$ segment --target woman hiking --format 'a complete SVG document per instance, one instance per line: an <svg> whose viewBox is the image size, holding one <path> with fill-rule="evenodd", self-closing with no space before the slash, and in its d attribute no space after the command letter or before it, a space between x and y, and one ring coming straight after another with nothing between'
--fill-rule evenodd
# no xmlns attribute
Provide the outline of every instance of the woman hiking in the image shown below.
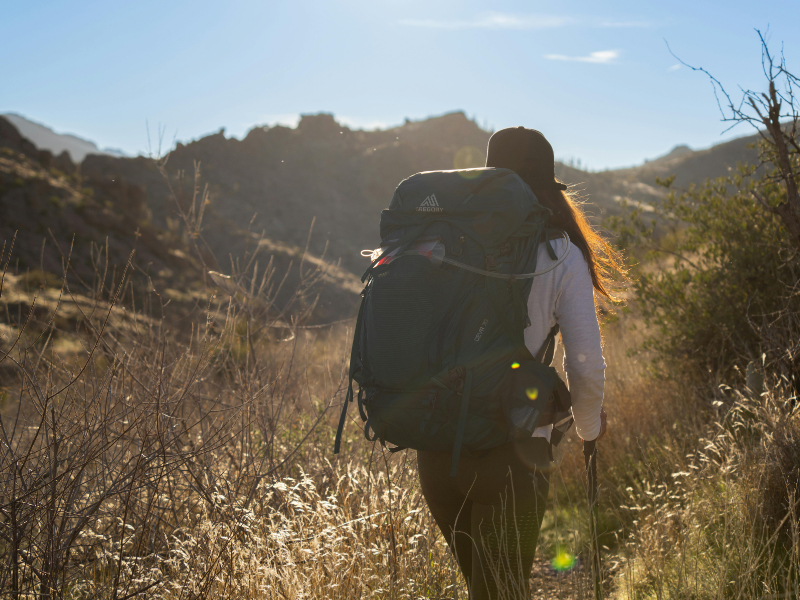
<svg viewBox="0 0 800 600"><path fill-rule="evenodd" d="M422 492L437 525L448 542L469 587L471 600L498 599L498 588L508 590L502 597L529 597L529 580L549 489L549 477L552 455L550 441L552 424L536 428L530 437L521 442L511 442L478 454L462 453L455 477L451 477L451 453L418 450L417 457ZM525 345L535 357L550 333L557 324L564 344L564 367L567 374L577 434L584 440L599 440L606 432L606 417L603 406L605 365L595 304L595 294L610 297L610 274L622 271L617 255L591 226L563 183L555 180L553 148L542 134L535 130L518 127L496 131L488 143L486 167L511 169L529 186L540 203L552 212L548 225L566 232L569 237L552 240L552 249L559 258L571 250L560 265L533 280L528 305L530 324L524 331ZM537 271L555 263L544 243L538 248Z"/></svg>

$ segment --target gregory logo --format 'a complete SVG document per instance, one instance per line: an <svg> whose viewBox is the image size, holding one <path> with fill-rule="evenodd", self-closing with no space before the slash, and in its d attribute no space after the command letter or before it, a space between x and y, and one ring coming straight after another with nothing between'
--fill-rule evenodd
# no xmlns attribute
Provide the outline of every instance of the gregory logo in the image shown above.
<svg viewBox="0 0 800 600"><path fill-rule="evenodd" d="M416 209L416 211L421 212L443 212L443 209L439 205L437 200L434 194L430 194Z"/></svg>
<svg viewBox="0 0 800 600"><path fill-rule="evenodd" d="M477 333L474 338L474 341L478 342L481 338L482 334L484 333L485 329L489 322L488 319L484 319Z"/></svg>

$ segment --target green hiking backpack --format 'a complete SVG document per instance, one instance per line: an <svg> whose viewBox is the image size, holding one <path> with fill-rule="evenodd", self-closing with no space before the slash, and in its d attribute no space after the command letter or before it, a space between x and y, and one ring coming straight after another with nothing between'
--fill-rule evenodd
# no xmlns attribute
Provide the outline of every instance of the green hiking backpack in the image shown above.
<svg viewBox="0 0 800 600"><path fill-rule="evenodd" d="M571 424L569 392L551 364L557 325L536 357L525 347L523 331L529 324L527 305L533 277L559 266L567 254L557 259L549 240L567 234L547 227L549 212L517 174L507 169L485 168L419 173L401 182L380 221L381 245L361 280L365 283L351 352L348 389L337 432L334 453L339 452L347 408L354 398L353 381L358 382L358 407L367 440L393 444L395 448L452 452L452 476L456 474L461 449L477 455L508 441L528 438L535 427L555 423L551 442L556 445ZM554 264L539 273L535 272L539 243L545 243Z"/></svg>

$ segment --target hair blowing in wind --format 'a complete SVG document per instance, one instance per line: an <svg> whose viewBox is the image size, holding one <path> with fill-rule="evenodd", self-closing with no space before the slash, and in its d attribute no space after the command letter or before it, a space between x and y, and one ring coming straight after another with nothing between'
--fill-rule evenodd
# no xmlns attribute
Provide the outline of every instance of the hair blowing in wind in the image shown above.
<svg viewBox="0 0 800 600"><path fill-rule="evenodd" d="M547 189L545 190L534 190L541 203L554 212L549 222L553 226L566 231L570 239L581 251L589 267L594 287L597 292L612 301L620 300L614 293L621 283L627 280L627 269L620 253L611 246L589 222L575 192L561 190Z"/></svg>

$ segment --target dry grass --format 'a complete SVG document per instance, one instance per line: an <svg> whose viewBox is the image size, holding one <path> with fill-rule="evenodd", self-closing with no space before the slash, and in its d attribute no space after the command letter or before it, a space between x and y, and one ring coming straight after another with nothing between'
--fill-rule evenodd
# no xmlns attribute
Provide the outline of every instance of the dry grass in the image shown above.
<svg viewBox="0 0 800 600"><path fill-rule="evenodd" d="M143 294L127 272L114 286L100 285L77 293L65 276L61 289L41 288L6 272L0 291L0 303L18 309L7 313L0 355L2 371L0 415L0 593L13 597L128 598L136 597L327 598L452 596L456 580L447 548L423 508L410 455L391 461L351 429L340 458L331 460L332 422L344 396L345 326L306 330L299 323L314 304L313 288L324 277L324 264L306 268L295 292L294 321L273 306L282 281L270 266L260 272L253 256L232 277L232 295L208 292L188 331L169 332L169 321L152 315L162 310L156 293Z"/></svg>
<svg viewBox="0 0 800 600"><path fill-rule="evenodd" d="M172 303L180 319L170 320L169 298L127 273L112 278L99 253L95 281L78 290L70 277L18 277L5 270L0 289L0 511L0 594L13 598L253 598L467 598L465 586L418 490L413 452L391 455L363 440L353 412L339 457L331 455L336 417L343 400L350 330L345 324L306 330L302 319L314 309L318 285L327 279L325 263L300 261L296 289L285 291L286 277L272 266L259 267L257 253L231 264L232 278ZM639 336L627 316L606 326L608 435L600 447L601 533L607 571L605 595L623 598L774 598L796 596L800 563L797 490L800 461L800 423L789 383L776 379L762 397L726 388L710 399L683 385L681 377L656 379L646 370L646 358L627 355ZM532 587L536 598L592 598L585 571L588 526L580 442L573 433L559 454ZM559 574L547 563L559 554L577 555L577 566ZM277 296L290 299L278 311Z"/></svg>
<svg viewBox="0 0 800 600"><path fill-rule="evenodd" d="M600 530L606 573L605 596L623 599L780 598L796 597L800 591L800 526L798 510L800 469L800 415L792 382L775 374L762 394L722 386L713 397L689 385L679 372L668 378L656 376L647 369L647 357L628 352L638 344L641 335L635 317L625 316L605 326L607 373L605 406L609 414L609 433L600 446ZM582 458L575 440L564 449L561 461L562 489L579 496L583 483L577 466ZM583 511L574 503L561 510L562 519L573 519L572 531L579 537L588 529L581 521ZM569 546L582 547L576 539Z"/></svg>
<svg viewBox="0 0 800 600"><path fill-rule="evenodd" d="M618 595L625 598L759 598L795 597L798 590L799 546L797 476L800 441L795 401L781 385L759 397L753 398L732 392L734 403L707 431L708 437L698 439L698 448L687 456L666 448L666 458L649 480L658 484L627 489L629 499L621 505L635 526L625 544L629 550L623 573L617 583Z"/></svg>
<svg viewBox="0 0 800 600"><path fill-rule="evenodd" d="M259 274L253 263L235 275L234 296L209 292L188 334L169 334L165 320L152 317L153 298L132 295L130 278L90 294L24 287L26 282L6 275L2 295L29 309L5 323L3 348L0 485L0 591L10 597L113 598L441 598L466 597L466 589L419 493L412 453L391 456L362 441L357 423L349 423L341 457L331 457L334 417L343 398L345 358L350 332L345 326L306 330L270 308L271 273ZM601 530L608 576L605 593L626 598L765 598L793 592L797 580L799 537L795 511L800 424L787 385L756 399L729 389L719 393L717 412L699 411L697 398L677 381L654 381L624 350L636 342L623 321L606 327L610 432L601 448ZM592 593L583 569L587 527L579 440L572 434L556 470L532 588L535 597L590 598ZM546 562L562 551L578 555L578 568L559 575ZM310 290L316 276L310 271L303 283Z"/></svg>
<svg viewBox="0 0 800 600"><path fill-rule="evenodd" d="M615 368L627 341L617 336L631 331L630 323L620 322L606 333L617 348L611 352L606 400L613 429L601 448L606 461L601 467L602 502L608 528L615 534L606 538L615 555L615 577L608 589L610 597L629 599L795 598L800 590L800 526L798 510L798 474L800 470L800 415L792 382L775 374L762 394L721 386L713 397L693 387L678 373L668 379L647 372L646 364L624 359L630 370ZM636 330L629 343L636 345Z"/></svg>

